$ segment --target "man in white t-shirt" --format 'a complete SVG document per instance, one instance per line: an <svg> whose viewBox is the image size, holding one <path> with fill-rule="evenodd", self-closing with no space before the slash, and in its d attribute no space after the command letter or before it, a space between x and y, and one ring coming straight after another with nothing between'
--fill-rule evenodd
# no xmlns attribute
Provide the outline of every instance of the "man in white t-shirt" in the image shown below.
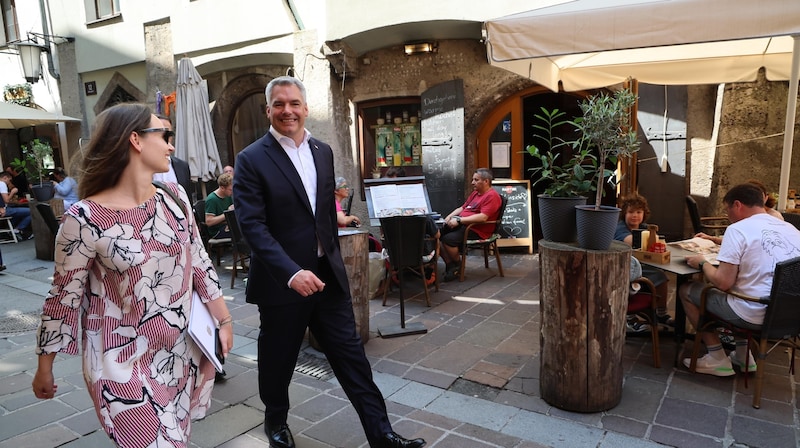
<svg viewBox="0 0 800 448"><path fill-rule="evenodd" d="M771 291L774 270L776 263L800 256L800 231L792 225L769 215L764 207L764 196L759 188L751 184L740 184L730 189L723 199L731 224L726 230L717 258L720 266L714 267L701 255L686 258L687 264L701 270L707 280L722 291L732 291L755 297L768 297ZM716 332L703 332L702 337L709 353L697 360L696 372L718 376L734 376L733 363L744 370L744 363L748 361L747 372L755 371L756 365L752 356L747 349L746 341L737 341L736 350L727 357ZM766 305L743 300L715 290L707 296L706 309L723 320L743 328L760 329L765 315ZM702 282L691 282L682 286L679 292L688 319L696 326L698 321L701 291L706 284ZM690 359L683 359L684 366L690 366Z"/></svg>

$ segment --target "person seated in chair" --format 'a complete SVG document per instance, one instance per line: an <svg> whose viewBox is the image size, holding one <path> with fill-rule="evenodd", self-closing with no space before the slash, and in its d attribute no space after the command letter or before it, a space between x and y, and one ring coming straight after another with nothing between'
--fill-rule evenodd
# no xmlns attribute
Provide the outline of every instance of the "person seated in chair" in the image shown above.
<svg viewBox="0 0 800 448"><path fill-rule="evenodd" d="M632 245L633 240L632 229L647 229L645 222L650 213L647 201L644 197L635 193L623 198L621 205L620 219L613 239ZM643 265L641 274L655 285L657 291L649 291L657 295L657 317L660 324L670 327L674 327L674 321L667 312L668 282L666 275L659 269ZM627 332L632 333L648 332L650 330L648 325L640 321L634 316L629 316L627 324Z"/></svg>
<svg viewBox="0 0 800 448"><path fill-rule="evenodd" d="M345 177L336 177L335 182L335 188L334 192L338 227L341 228L352 226L359 227L361 223L359 217L352 215L346 215L342 205L343 200L349 197L350 188Z"/></svg>
<svg viewBox="0 0 800 448"><path fill-rule="evenodd" d="M230 238L230 231L227 227L224 211L234 209L232 196L233 192L233 176L229 174L221 174L217 180L218 188L210 193L206 198L205 206L206 222L211 239Z"/></svg>
<svg viewBox="0 0 800 448"><path fill-rule="evenodd" d="M461 207L457 208L446 216L440 243L440 254L445 263L446 269L443 280L448 281L455 279L460 268L460 252L464 237L466 226L473 223L480 223L499 219L499 210L501 206L501 196L490 186L494 176L488 168L478 168L472 178L473 191ZM485 239L491 236L495 228L494 224L474 225L470 230L469 239Z"/></svg>
<svg viewBox="0 0 800 448"><path fill-rule="evenodd" d="M70 206L79 200L78 195L78 187L75 179L67 175L66 171L61 167L57 167L53 172L51 176L53 185L55 192L54 197L57 199L62 199L64 210L68 210Z"/></svg>
<svg viewBox="0 0 800 448"><path fill-rule="evenodd" d="M22 239L30 239L33 235L31 224L31 211L27 204L23 205L17 205L18 196L18 189L12 183L12 176L9 172L5 171L0 174L0 217L11 217L14 226Z"/></svg>
<svg viewBox="0 0 800 448"><path fill-rule="evenodd" d="M800 256L800 231L790 224L767 215L764 204L764 194L758 186L746 183L732 187L723 198L731 224L726 231L717 257L718 267L710 265L702 254L686 258L687 265L701 270L706 281L693 281L681 286L679 292L687 317L694 326L698 325L702 291L708 282L720 290L711 290L707 296L706 309L720 319L739 327L755 330L761 329L767 305L743 300L724 293L728 290L754 297L769 297L776 263ZM733 363L743 369L746 361L748 373L757 370L752 354L747 349L747 341L737 341L735 350L727 357L716 332L702 332L702 338L709 353L697 359L696 372L718 376L734 376ZM684 366L690 367L691 359L683 359Z"/></svg>

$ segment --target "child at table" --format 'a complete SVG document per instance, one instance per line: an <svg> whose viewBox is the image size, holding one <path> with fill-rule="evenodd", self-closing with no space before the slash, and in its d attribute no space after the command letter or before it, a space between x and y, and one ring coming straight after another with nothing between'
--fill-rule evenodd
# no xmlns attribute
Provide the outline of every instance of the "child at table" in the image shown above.
<svg viewBox="0 0 800 448"><path fill-rule="evenodd" d="M616 229L614 239L632 246L633 240L632 229L647 229L646 220L650 213L647 201L643 196L634 193L622 199L620 220ZM653 282L656 288L657 302L657 317L660 325L674 327L674 321L667 312L668 280L665 274L661 270L647 266L642 266L643 276ZM628 332L639 333L649 331L649 326L635 318L635 316L630 316L627 323Z"/></svg>

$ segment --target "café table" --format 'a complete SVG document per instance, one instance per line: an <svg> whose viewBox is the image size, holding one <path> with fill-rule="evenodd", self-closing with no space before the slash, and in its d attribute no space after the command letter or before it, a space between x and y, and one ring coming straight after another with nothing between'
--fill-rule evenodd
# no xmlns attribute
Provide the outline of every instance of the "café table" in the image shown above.
<svg viewBox="0 0 800 448"><path fill-rule="evenodd" d="M679 296L680 287L695 275L701 272L699 269L689 266L686 262L686 258L698 254L672 245L667 245L670 252L670 262L663 264L642 260L640 260L641 264L662 270L676 275L677 279L676 289L675 312L675 339L677 346L675 361L676 367L680 365L680 359L682 352L683 343L686 336L686 318L685 311Z"/></svg>

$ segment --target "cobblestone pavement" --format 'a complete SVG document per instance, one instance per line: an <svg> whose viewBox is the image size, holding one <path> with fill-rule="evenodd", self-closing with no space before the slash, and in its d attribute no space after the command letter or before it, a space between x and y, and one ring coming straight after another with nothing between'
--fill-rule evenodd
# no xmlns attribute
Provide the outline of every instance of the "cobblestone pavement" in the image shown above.
<svg viewBox="0 0 800 448"><path fill-rule="evenodd" d="M745 388L742 375L726 378L690 374L685 368L673 368L676 346L668 334L662 334L660 370L653 367L649 337L629 337L623 352L624 384L621 403L605 412L579 414L558 409L539 398L539 268L537 255L503 253L505 277L498 277L494 263L486 270L480 257L469 258L466 282L442 283L440 291L431 293L432 307L425 307L419 281L409 278L405 288L407 321L424 323L427 334L381 339L376 328L399 323L398 292L392 292L385 308L378 299L370 301L370 338L365 347L374 369L375 379L384 394L395 430L406 437L424 437L430 447L446 448L619 447L677 446L682 447L796 447L800 441L797 378L788 373L788 355L781 348L769 356L762 409L751 408L752 386ZM0 447L108 447L113 446L100 428L84 386L79 357L58 356L54 371L60 386L56 400L38 401L29 389L36 362L32 328L51 279L53 263L34 259L33 240L0 246L7 268L0 278ZM263 406L257 395L256 340L258 323L257 308L244 302L244 283L237 279L235 288L223 290L235 322L236 343L226 365L227 380L215 385L211 414L193 425L191 447L268 447L263 430ZM306 345L290 389L292 404L289 421L299 448L367 446L355 413L329 370L322 354ZM230 255L218 267L224 286L230 285Z"/></svg>

